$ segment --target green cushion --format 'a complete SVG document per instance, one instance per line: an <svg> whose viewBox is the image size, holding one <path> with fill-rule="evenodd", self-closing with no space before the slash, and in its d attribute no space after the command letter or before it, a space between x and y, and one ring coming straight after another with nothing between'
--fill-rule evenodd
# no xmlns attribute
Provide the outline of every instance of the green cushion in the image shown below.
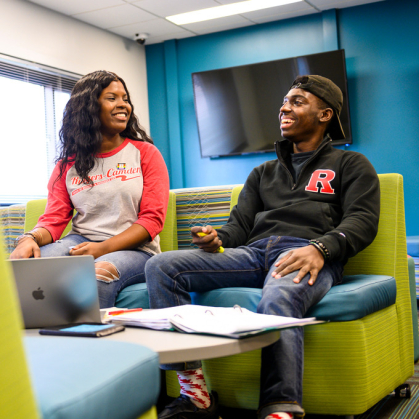
<svg viewBox="0 0 419 419"><path fill-rule="evenodd" d="M344 282L332 288L321 301L309 310L305 317L317 317L318 319L336 321L349 321L359 319L394 304L396 299L396 285L394 277L379 275L353 275L344 277ZM224 289L215 290L204 293L192 293L192 300L194 304L223 307L233 306L237 304L252 311L256 311L257 304L260 300L262 293L262 289L244 288L222 288Z"/></svg>
<svg viewBox="0 0 419 419"><path fill-rule="evenodd" d="M156 405L160 387L160 377L158 355L146 347L129 343L89 338L43 337L25 337L25 344L28 361L38 405L43 419L55 419L78 418L89 419L106 418L130 419L138 417Z"/></svg>

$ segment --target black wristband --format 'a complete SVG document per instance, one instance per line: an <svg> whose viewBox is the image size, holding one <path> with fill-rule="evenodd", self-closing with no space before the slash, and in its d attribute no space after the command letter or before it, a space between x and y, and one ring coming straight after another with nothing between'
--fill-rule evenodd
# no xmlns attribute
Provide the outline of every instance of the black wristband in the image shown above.
<svg viewBox="0 0 419 419"><path fill-rule="evenodd" d="M315 239L309 241L309 244L312 245L318 249L323 256L325 260L328 260L330 258L330 254L329 251L324 244L317 240L313 240Z"/></svg>

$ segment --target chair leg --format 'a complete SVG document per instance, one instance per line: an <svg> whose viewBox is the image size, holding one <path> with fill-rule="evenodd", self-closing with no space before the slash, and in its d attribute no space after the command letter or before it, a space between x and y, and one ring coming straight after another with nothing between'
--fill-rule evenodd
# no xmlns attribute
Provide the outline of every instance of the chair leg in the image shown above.
<svg viewBox="0 0 419 419"><path fill-rule="evenodd" d="M410 384L403 384L399 386L391 393L391 394L395 396L397 398L410 398L411 394Z"/></svg>

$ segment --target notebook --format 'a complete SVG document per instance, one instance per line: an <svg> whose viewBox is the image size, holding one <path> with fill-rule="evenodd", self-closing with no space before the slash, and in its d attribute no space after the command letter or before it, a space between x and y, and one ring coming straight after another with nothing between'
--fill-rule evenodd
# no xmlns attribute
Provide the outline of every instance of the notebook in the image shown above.
<svg viewBox="0 0 419 419"><path fill-rule="evenodd" d="M117 324L149 328L157 330L176 330L181 332L213 335L233 338L237 339L282 329L325 323L313 317L309 318L297 318L255 313L237 305L233 307L215 307L196 305L183 305L174 307L150 310L134 311L126 311L118 315L112 316L111 322Z"/></svg>
<svg viewBox="0 0 419 419"><path fill-rule="evenodd" d="M98 294L93 256L67 256L63 257L33 258L27 259L9 260L13 270L25 328L37 328L86 322L96 322L101 323Z"/></svg>

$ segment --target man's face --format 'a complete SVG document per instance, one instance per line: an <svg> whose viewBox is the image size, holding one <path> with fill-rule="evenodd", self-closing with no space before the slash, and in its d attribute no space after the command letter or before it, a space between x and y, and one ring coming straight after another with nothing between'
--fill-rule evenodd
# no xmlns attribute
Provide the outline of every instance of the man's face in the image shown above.
<svg viewBox="0 0 419 419"><path fill-rule="evenodd" d="M291 89L284 98L283 104L280 109L279 118L282 137L295 142L299 142L312 139L322 130L320 120L323 114L323 110L319 106L319 102L317 97L308 91L301 89Z"/></svg>

